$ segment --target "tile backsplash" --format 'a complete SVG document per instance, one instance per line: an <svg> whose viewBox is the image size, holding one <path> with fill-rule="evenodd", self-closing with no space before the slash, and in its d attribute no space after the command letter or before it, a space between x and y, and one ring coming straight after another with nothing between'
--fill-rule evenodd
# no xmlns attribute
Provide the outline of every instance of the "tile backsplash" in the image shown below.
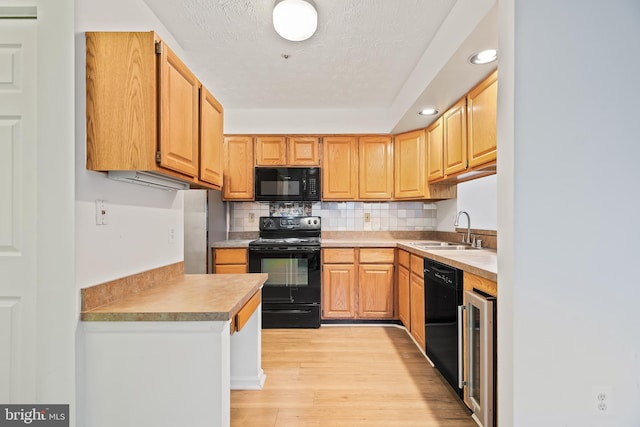
<svg viewBox="0 0 640 427"><path fill-rule="evenodd" d="M284 203L232 202L230 208L231 223L230 232L245 232L258 231L258 216L291 216L314 215L322 217L322 229L326 231L420 231L435 230L437 225L437 211L435 203L417 202L337 202L295 203Z"/></svg>

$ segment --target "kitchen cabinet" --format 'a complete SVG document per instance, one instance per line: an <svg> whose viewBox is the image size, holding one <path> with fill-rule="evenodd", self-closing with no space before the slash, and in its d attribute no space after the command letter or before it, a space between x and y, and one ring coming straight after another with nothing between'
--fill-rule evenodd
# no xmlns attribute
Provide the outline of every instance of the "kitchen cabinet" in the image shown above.
<svg viewBox="0 0 640 427"><path fill-rule="evenodd" d="M221 274L242 274L248 272L248 250L244 248L214 248L213 253L214 273Z"/></svg>
<svg viewBox="0 0 640 427"><path fill-rule="evenodd" d="M222 106L208 90L203 85L200 95L200 163L199 180L215 186L216 189L221 189L223 185L223 110Z"/></svg>
<svg viewBox="0 0 640 427"><path fill-rule="evenodd" d="M441 117L430 125L426 130L427 160L427 180L431 182L439 180L444 177L443 151L444 133L443 117Z"/></svg>
<svg viewBox="0 0 640 427"><path fill-rule="evenodd" d="M253 200L254 194L253 138L250 136L226 136L224 139L224 159L225 163L223 175L224 179L223 192L223 200Z"/></svg>
<svg viewBox="0 0 640 427"><path fill-rule="evenodd" d="M319 138L314 136L258 136L256 139L256 166L319 166Z"/></svg>
<svg viewBox="0 0 640 427"><path fill-rule="evenodd" d="M464 97L451 107L443 114L443 131L444 175L451 175L463 171L468 167L467 148L467 134L466 103L466 97Z"/></svg>
<svg viewBox="0 0 640 427"><path fill-rule="evenodd" d="M395 177L394 192L394 199L398 200L409 199L424 199L426 182L425 175L425 130L419 130L400 134L395 136L394 141L394 173Z"/></svg>
<svg viewBox="0 0 640 427"><path fill-rule="evenodd" d="M87 32L86 37L86 67L87 169L99 171L121 170L148 171L178 178L188 182L197 182L199 161L199 92L200 84L197 78L154 32Z"/></svg>
<svg viewBox="0 0 640 427"><path fill-rule="evenodd" d="M392 319L394 315L394 248L324 248L323 253L322 282L322 317L326 319Z"/></svg>
<svg viewBox="0 0 640 427"><path fill-rule="evenodd" d="M358 196L358 153L357 138L354 136L330 136L323 138L322 188L322 196L323 200L355 200Z"/></svg>
<svg viewBox="0 0 640 427"><path fill-rule="evenodd" d="M496 161L497 141L496 135L497 127L496 118L497 114L497 69L467 94L467 116L469 164L471 168Z"/></svg>
<svg viewBox="0 0 640 427"><path fill-rule="evenodd" d="M424 287L424 259L411 253L410 261L410 333L419 345L421 350L425 352L425 310Z"/></svg>
<svg viewBox="0 0 640 427"><path fill-rule="evenodd" d="M383 319L392 319L394 314L394 249L390 248L360 248L359 253L358 300L358 318Z"/></svg>
<svg viewBox="0 0 640 427"><path fill-rule="evenodd" d="M291 136L287 138L288 164L291 166L320 166L320 148L319 137L313 136Z"/></svg>
<svg viewBox="0 0 640 427"><path fill-rule="evenodd" d="M385 135L380 136L363 136L358 138L359 199L368 200L391 200L393 191L393 150L391 136Z"/></svg>
<svg viewBox="0 0 640 427"><path fill-rule="evenodd" d="M409 332L411 327L410 319L411 321L410 290L410 253L404 250L398 249L398 272L397 276L398 296L398 318Z"/></svg>
<svg viewBox="0 0 640 427"><path fill-rule="evenodd" d="M256 166L285 166L287 163L286 137L282 136L259 136L255 138L255 144Z"/></svg>
<svg viewBox="0 0 640 427"><path fill-rule="evenodd" d="M323 259L322 272L322 318L345 319L351 319L355 318L356 312L356 271L355 262L356 260L354 248L328 248L322 250Z"/></svg>
<svg viewBox="0 0 640 427"><path fill-rule="evenodd" d="M458 182L495 173L495 166L497 150L496 134L497 92L497 69L478 84L462 98L446 111L439 119L426 129L427 141L427 179L429 183L446 182Z"/></svg>

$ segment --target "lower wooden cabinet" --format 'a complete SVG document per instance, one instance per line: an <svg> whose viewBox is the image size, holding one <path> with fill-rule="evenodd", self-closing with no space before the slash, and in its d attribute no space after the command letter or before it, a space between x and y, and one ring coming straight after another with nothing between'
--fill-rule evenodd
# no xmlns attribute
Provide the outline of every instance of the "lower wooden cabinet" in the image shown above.
<svg viewBox="0 0 640 427"><path fill-rule="evenodd" d="M352 262L348 264L324 264L322 272L322 318L343 319L351 319L355 318L356 312L355 274L355 266Z"/></svg>
<svg viewBox="0 0 640 427"><path fill-rule="evenodd" d="M421 257L400 249L398 252L398 273L397 277L398 291L398 317L407 330L419 345L423 352L425 349L425 307L424 284L424 259Z"/></svg>
<svg viewBox="0 0 640 427"><path fill-rule="evenodd" d="M410 286L410 333L424 352L425 348L425 306L423 266L423 258L411 254L411 261Z"/></svg>
<svg viewBox="0 0 640 427"><path fill-rule="evenodd" d="M213 261L214 269L213 273L220 274L243 274L248 272L248 250L244 248L213 248Z"/></svg>
<svg viewBox="0 0 640 427"><path fill-rule="evenodd" d="M325 248L323 252L322 291L322 317L326 319L394 319L394 263L395 257L393 248Z"/></svg>
<svg viewBox="0 0 640 427"><path fill-rule="evenodd" d="M407 329L410 330L411 323L410 310L410 274L409 270L410 266L410 256L409 252L400 249L398 252L398 272L397 276L398 296L398 318Z"/></svg>

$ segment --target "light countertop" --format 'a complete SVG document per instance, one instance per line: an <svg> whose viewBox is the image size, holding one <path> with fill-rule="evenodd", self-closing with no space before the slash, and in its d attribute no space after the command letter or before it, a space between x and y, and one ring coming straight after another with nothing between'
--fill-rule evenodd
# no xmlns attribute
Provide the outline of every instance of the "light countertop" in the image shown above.
<svg viewBox="0 0 640 427"><path fill-rule="evenodd" d="M81 320L88 321L229 321L242 307L263 285L269 275L262 273L252 274L188 274L168 279L167 281L105 305L81 313Z"/></svg>
<svg viewBox="0 0 640 427"><path fill-rule="evenodd" d="M493 249L451 250L426 250L410 244L414 242L420 242L420 240L378 238L374 238L340 239L321 239L321 248L336 247L388 247L393 248L397 247L423 257L429 258L460 269L492 281L497 282L497 252ZM251 240L227 240L211 244L215 248L246 248Z"/></svg>

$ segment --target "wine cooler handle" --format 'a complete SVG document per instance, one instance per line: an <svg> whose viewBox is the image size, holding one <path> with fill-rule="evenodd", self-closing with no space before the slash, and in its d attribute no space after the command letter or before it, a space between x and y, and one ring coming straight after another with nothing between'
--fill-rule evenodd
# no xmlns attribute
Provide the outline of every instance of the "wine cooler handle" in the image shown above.
<svg viewBox="0 0 640 427"><path fill-rule="evenodd" d="M458 378L458 388L463 389L465 382L463 378L463 327L464 329L463 320L463 312L466 308L465 304L458 306L458 311L457 315L458 319Z"/></svg>

